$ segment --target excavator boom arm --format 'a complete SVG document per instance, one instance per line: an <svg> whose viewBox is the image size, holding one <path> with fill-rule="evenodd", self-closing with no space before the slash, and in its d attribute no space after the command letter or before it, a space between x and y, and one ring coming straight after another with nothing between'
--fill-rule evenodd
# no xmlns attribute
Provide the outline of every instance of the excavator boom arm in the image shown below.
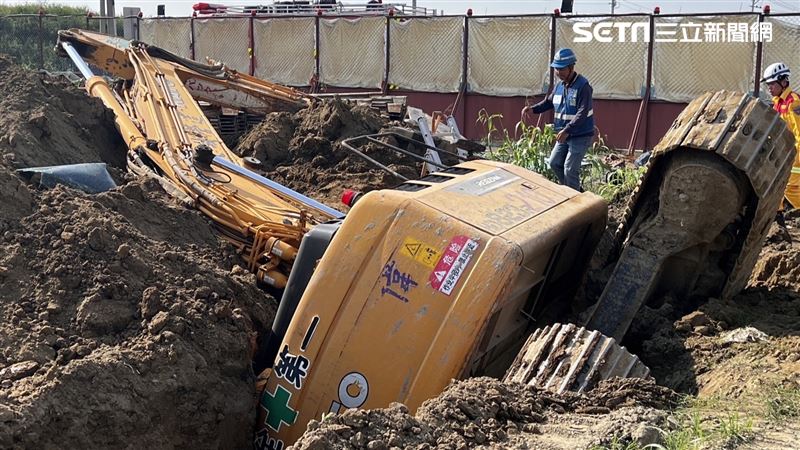
<svg viewBox="0 0 800 450"><path fill-rule="evenodd" d="M311 100L300 92L231 71L222 65L207 66L175 56L163 50L140 43L80 30L60 31L58 47L75 62L84 76L89 94L99 98L115 113L117 125L129 148L128 166L135 173L158 176L168 192L194 206L213 220L225 237L235 243L246 256L250 269L256 272L261 280L280 288L286 284L293 261L272 251L275 247L295 249L284 254L294 255L303 236L314 224L344 216L340 212L271 181L244 167L246 162L228 148L216 133L197 103L198 98L219 105L264 113L276 110L297 110L310 104ZM90 64L119 78L113 90L105 79L91 72Z"/></svg>

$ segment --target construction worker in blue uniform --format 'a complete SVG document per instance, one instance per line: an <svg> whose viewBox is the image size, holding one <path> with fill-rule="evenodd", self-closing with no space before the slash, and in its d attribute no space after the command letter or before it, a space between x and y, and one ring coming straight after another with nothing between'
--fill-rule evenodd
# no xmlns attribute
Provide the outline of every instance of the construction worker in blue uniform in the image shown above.
<svg viewBox="0 0 800 450"><path fill-rule="evenodd" d="M568 186L581 192L580 177L581 163L592 141L595 129L592 105L592 88L587 79L573 70L577 59L572 49L564 48L555 53L551 66L560 81L550 95L541 102L530 107L531 112L538 114L554 108L554 129L557 133L556 141L548 161L560 184Z"/></svg>

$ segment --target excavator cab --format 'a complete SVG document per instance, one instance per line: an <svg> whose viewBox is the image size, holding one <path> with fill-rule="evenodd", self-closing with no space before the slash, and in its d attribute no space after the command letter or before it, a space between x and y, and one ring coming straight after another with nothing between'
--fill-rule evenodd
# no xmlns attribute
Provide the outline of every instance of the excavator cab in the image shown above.
<svg viewBox="0 0 800 450"><path fill-rule="evenodd" d="M532 328L568 307L606 223L606 203L599 197L560 186L519 167L488 161L469 161L399 185L395 188L370 192L359 199L344 220L321 232L332 237L322 253L318 244L302 246L295 262L295 271L323 253L296 307L282 304L276 324L284 316L291 319L279 345L272 367L262 375L266 381L260 399L256 448L278 448L292 444L304 431L308 421L351 408L377 408L401 401L413 411L425 400L435 396L454 378L485 374L502 376ZM298 288L290 281L286 291ZM312 258L304 263L306 250Z"/></svg>

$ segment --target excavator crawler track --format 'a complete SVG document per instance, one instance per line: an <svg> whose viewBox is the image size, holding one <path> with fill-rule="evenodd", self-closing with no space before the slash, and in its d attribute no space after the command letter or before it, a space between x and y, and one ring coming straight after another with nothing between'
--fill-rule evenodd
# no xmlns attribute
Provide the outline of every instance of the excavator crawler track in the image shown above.
<svg viewBox="0 0 800 450"><path fill-rule="evenodd" d="M536 330L529 338L504 377L504 382L518 382L560 393L567 391L580 392L591 390L598 381L614 377L646 378L649 374L649 370L638 358L616 343L615 339L604 336L597 331L593 331L571 324L555 324Z"/></svg>
<svg viewBox="0 0 800 450"><path fill-rule="evenodd" d="M617 265L586 327L621 340L639 308L655 295L669 293L680 300L695 296L730 298L745 286L771 223L780 204L795 154L791 137L780 117L765 104L747 94L721 91L706 93L688 105L654 149L646 170L629 202L624 219L617 232L619 251Z"/></svg>

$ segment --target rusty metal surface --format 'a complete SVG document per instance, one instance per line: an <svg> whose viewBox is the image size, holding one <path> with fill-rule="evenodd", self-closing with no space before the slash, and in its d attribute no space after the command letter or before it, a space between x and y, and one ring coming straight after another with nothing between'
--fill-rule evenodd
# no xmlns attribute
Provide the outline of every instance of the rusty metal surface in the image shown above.
<svg viewBox="0 0 800 450"><path fill-rule="evenodd" d="M580 392L592 389L599 381L614 377L631 377L646 378L651 371L638 358L616 343L615 339L606 337L597 331L593 331L571 324L555 324L536 330L530 337L503 379L504 382L516 382L560 393L567 391Z"/></svg>

